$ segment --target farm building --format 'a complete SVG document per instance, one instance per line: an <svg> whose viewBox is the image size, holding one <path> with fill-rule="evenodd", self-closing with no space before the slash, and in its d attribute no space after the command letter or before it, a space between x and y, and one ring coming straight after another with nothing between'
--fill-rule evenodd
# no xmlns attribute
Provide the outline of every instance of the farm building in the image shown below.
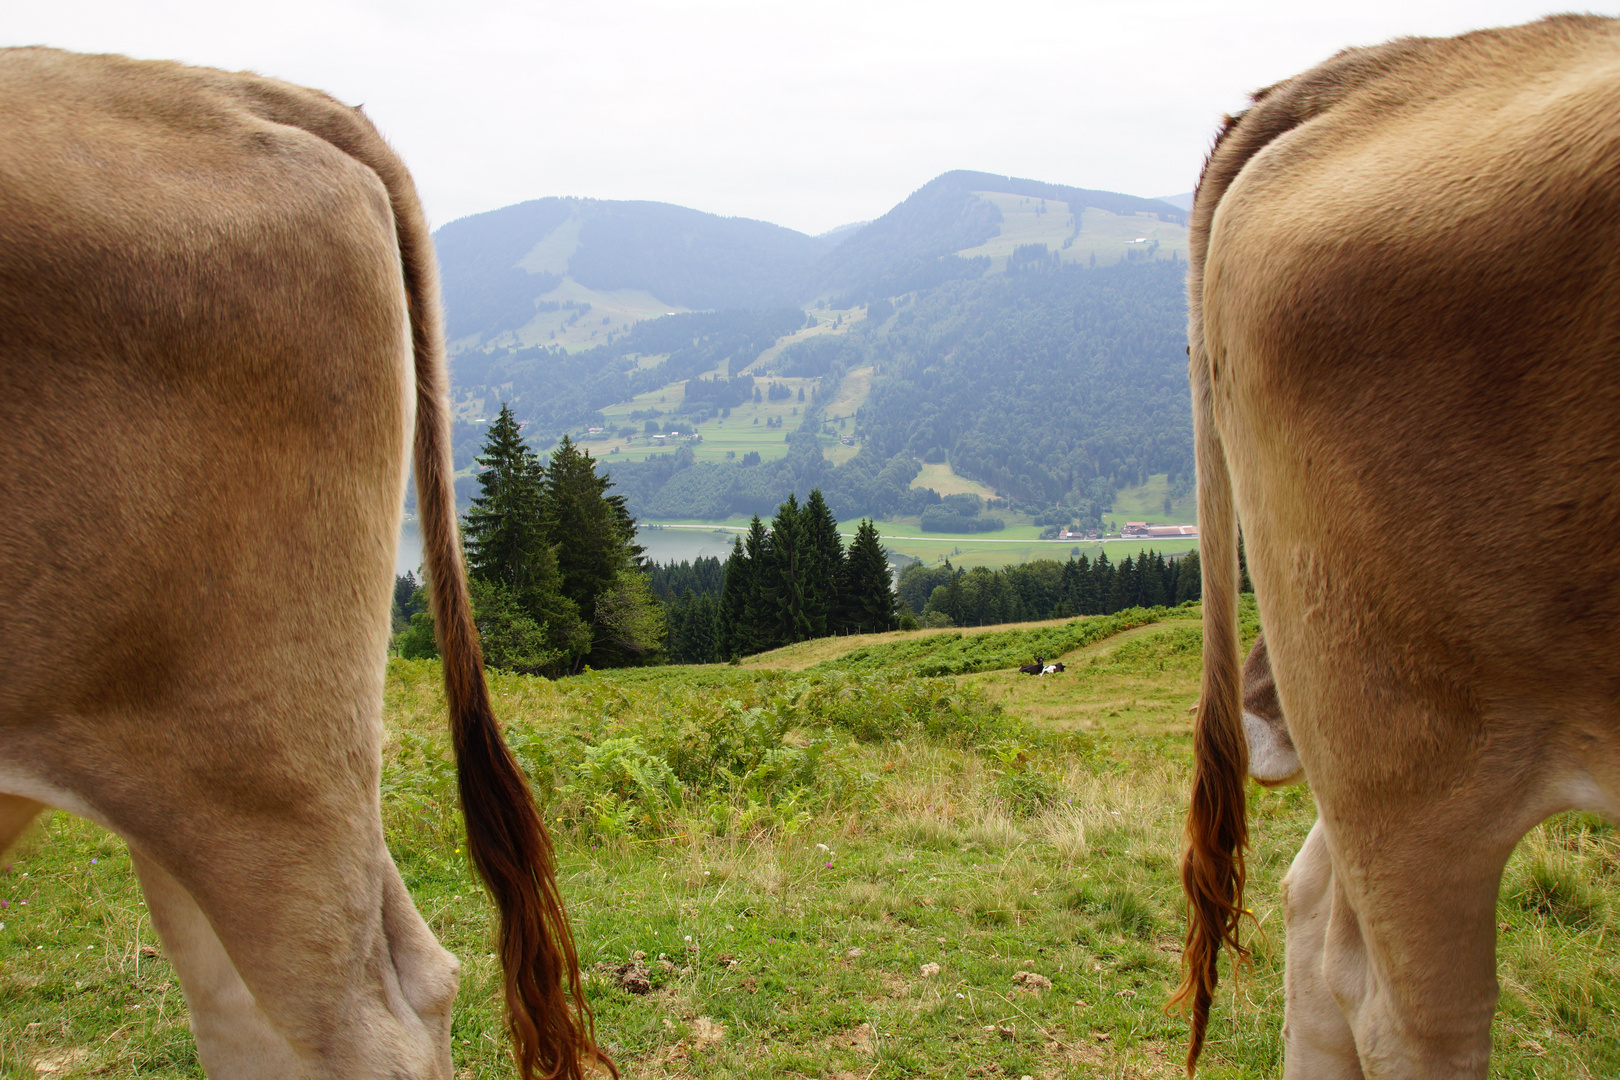
<svg viewBox="0 0 1620 1080"><path fill-rule="evenodd" d="M1186 537L1195 539L1198 535L1197 525L1161 525L1142 522L1127 522L1121 530L1121 537L1165 538Z"/></svg>

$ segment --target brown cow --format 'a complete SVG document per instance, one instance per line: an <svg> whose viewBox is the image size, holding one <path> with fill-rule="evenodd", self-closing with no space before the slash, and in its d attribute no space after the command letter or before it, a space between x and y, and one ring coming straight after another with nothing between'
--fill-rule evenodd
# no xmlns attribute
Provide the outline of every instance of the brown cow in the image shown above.
<svg viewBox="0 0 1620 1080"><path fill-rule="evenodd" d="M407 171L360 113L316 92L253 76L36 49L0 51L0 634L7 652L0 687L0 848L46 804L93 819L128 841L155 926L182 981L203 1066L215 1077L450 1077L449 1030L459 970L415 910L384 843L379 811L380 719L393 561L411 438L470 852L498 902L508 1013L522 1073L580 1077L596 1055L545 831L491 714L457 541L436 268L425 222Z"/></svg>
<svg viewBox="0 0 1620 1080"><path fill-rule="evenodd" d="M1321 816L1287 877L1285 1075L1291 1078L1484 1077L1494 1008L1495 903L1505 861L1525 831L1556 811L1620 810L1620 559L1612 539L1620 517L1620 256L1620 22L1560 16L1527 26L1354 50L1264 92L1220 137L1200 180L1191 231L1190 338L1205 605L1204 683L1195 730L1196 769L1183 878L1191 901L1185 979L1177 999L1192 1011L1191 1067L1202 1040L1222 944L1237 951L1244 876L1246 751L1237 641L1237 521L1241 519L1280 705Z"/></svg>

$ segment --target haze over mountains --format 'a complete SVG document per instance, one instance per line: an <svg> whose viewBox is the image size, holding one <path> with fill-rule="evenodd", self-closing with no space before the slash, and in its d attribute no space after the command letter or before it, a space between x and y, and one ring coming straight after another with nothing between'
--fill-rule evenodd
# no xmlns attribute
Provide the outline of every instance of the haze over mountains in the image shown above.
<svg viewBox="0 0 1620 1080"><path fill-rule="evenodd" d="M958 170L937 177L880 218L813 237L779 226L658 203L547 197L452 222L436 232L459 418L457 466L471 467L481 419L509 402L538 446L567 434L589 440L641 516L716 518L770 510L789 493L820 485L837 514L917 515L940 502L941 494L914 482L925 464L939 465L1012 511L1094 521L1114 489L1154 473L1191 475L1190 422L1183 365L1186 210L1167 201Z"/></svg>

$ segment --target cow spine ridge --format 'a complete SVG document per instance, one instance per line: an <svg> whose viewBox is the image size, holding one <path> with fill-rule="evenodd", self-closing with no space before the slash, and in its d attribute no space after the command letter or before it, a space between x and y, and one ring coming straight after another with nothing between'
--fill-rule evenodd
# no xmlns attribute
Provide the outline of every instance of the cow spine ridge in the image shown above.
<svg viewBox="0 0 1620 1080"><path fill-rule="evenodd" d="M524 1079L580 1080L598 1065L618 1077L613 1061L594 1043L594 1016L583 993L575 944L556 881L554 850L525 777L503 739L491 705L470 599L455 512L448 386L436 262L427 222L408 170L361 112L309 91L264 79L253 85L260 115L316 134L371 170L385 187L393 214L409 314L415 377L414 466L431 604L444 673L451 736L470 856L499 908L499 945L509 1029L520 1074Z"/></svg>

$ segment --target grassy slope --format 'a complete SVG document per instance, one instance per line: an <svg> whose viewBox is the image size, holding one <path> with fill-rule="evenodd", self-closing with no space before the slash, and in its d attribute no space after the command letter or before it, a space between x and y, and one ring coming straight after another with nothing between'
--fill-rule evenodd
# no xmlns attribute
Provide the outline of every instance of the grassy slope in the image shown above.
<svg viewBox="0 0 1620 1080"><path fill-rule="evenodd" d="M1157 474L1149 477L1144 484L1122 489L1114 495L1111 512L1103 515L1105 521L1114 521L1122 525L1127 521L1145 520L1153 523L1196 524L1196 494L1191 490L1180 498L1172 502L1170 514L1166 514L1163 503L1169 492L1168 475Z"/></svg>
<svg viewBox="0 0 1620 1080"><path fill-rule="evenodd" d="M976 193L999 208L1004 218L1000 233L982 245L956 253L965 257L990 256L994 270L1005 270L1007 258L1018 245L1040 243L1059 253L1064 262L1088 262L1094 254L1099 265L1109 265L1124 259L1128 250L1147 246L1133 242L1143 238L1158 242L1156 258L1169 258L1172 251L1185 261L1187 249L1187 228L1146 215L1120 215L1089 207L1082 212L1078 236L1072 214L1067 203L1053 200L1043 200L993 192ZM1074 237L1067 249L1062 245Z"/></svg>
<svg viewBox="0 0 1620 1080"><path fill-rule="evenodd" d="M1035 680L1004 671L918 684L927 700L946 692L976 738L834 734L817 793L761 804L745 794L689 794L683 806L628 831L602 827L602 799L562 793L549 811L561 848L561 877L588 965L616 965L643 951L653 992L635 997L595 966L588 984L602 1035L630 1077L966 1077L1177 1076L1183 1026L1159 1011L1175 975L1180 910L1174 869L1187 776L1187 707L1197 696L1198 628L1192 612L1181 612L1071 652L1065 675ZM0 1076L54 1075L199 1076L173 971L140 949L154 943L121 842L84 822L56 813L9 855L0 950ZM1500 912L1503 998L1494 1029L1493 1077L1606 1077L1620 1070L1614 1017L1620 945L1606 936L1620 894L1614 879L1620 848L1612 829L1568 815L1532 833L1509 865ZM452 1046L458 1077L510 1076L500 1039L487 905L460 853L434 664L393 662L386 690L385 817L391 847L430 926L465 962ZM792 713L812 685L794 670L861 640L771 653L753 670L719 667L610 673L554 684L504 676L494 680L498 711L530 761L621 729L650 733L730 699ZM1253 975L1219 994L1204 1077L1279 1077L1282 939L1277 883L1314 817L1308 791L1252 792L1251 903L1261 927ZM1025 970L1050 978L1053 988L1028 993L1013 982ZM834 684L826 700L866 692L853 682Z"/></svg>

